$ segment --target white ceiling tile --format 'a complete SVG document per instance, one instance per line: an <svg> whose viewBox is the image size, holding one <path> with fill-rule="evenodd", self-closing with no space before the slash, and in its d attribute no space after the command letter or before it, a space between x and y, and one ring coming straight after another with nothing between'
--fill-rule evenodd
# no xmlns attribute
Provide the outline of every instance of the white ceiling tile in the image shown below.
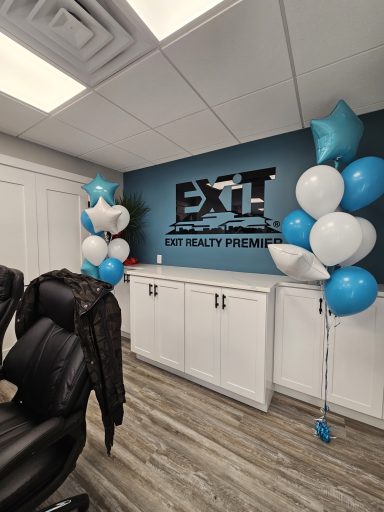
<svg viewBox="0 0 384 512"><path fill-rule="evenodd" d="M384 88L383 84L384 70L384 47L380 47L318 69L298 77L299 95L305 121L324 116L329 114L336 104L338 100L343 99L354 109L364 111L364 107L384 101Z"/></svg>
<svg viewBox="0 0 384 512"><path fill-rule="evenodd" d="M184 155L178 155L170 157L162 158L153 161L153 165L154 165L171 162L182 159L187 158L192 155L186 155L182 154Z"/></svg>
<svg viewBox="0 0 384 512"><path fill-rule="evenodd" d="M375 47L384 44L384 0L284 0L291 44L295 65L296 73L300 74Z"/></svg>
<svg viewBox="0 0 384 512"><path fill-rule="evenodd" d="M215 105L288 79L292 77L291 69L280 9L278 0L243 0L164 48L164 51L186 78L210 105Z"/></svg>
<svg viewBox="0 0 384 512"><path fill-rule="evenodd" d="M258 138L259 134L275 131L290 125L301 127L300 117L296 97L293 80L290 80L222 104L214 108L217 114L234 134L242 140L250 140Z"/></svg>
<svg viewBox="0 0 384 512"><path fill-rule="evenodd" d="M226 148L227 147L240 144L236 141L235 143L228 144L224 144L224 143L212 145L209 147L201 148L191 151L193 155L197 155Z"/></svg>
<svg viewBox="0 0 384 512"><path fill-rule="evenodd" d="M152 127L167 123L181 117L204 109L205 105L198 96L160 52L156 52L134 64L99 87L97 91L104 96Z"/></svg>
<svg viewBox="0 0 384 512"><path fill-rule="evenodd" d="M150 130L137 135L123 141L117 143L118 146L139 156L145 159L153 162L165 158L179 156L187 156L190 154L155 131Z"/></svg>
<svg viewBox="0 0 384 512"><path fill-rule="evenodd" d="M50 147L69 154L77 156L102 146L105 145L105 142L66 124L54 118L47 118L27 131L20 137Z"/></svg>
<svg viewBox="0 0 384 512"><path fill-rule="evenodd" d="M152 164L145 160L114 145L108 145L80 156L81 158L118 170L125 170L129 168L135 168L144 167Z"/></svg>
<svg viewBox="0 0 384 512"><path fill-rule="evenodd" d="M147 126L99 95L93 92L75 102L55 115L55 117L73 126L91 134L107 142L114 142L147 130Z"/></svg>
<svg viewBox="0 0 384 512"><path fill-rule="evenodd" d="M13 135L18 135L46 117L45 114L33 108L7 96L0 94L0 131Z"/></svg>
<svg viewBox="0 0 384 512"><path fill-rule="evenodd" d="M208 151L212 148L219 146L221 147L233 145L238 142L210 110L205 110L172 122L172 123L159 127L157 130L183 148L193 153L198 152L204 148Z"/></svg>
<svg viewBox="0 0 384 512"><path fill-rule="evenodd" d="M263 131L251 136L245 137L241 137L240 140L241 143L244 143L253 141L263 139L282 134L302 129L302 125L300 121L300 123L295 123L291 125L286 126L271 130Z"/></svg>

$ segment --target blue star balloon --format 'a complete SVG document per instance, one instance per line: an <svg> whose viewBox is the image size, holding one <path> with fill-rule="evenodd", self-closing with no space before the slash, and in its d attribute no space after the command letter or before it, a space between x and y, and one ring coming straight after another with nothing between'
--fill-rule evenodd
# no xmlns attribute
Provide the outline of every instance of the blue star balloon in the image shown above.
<svg viewBox="0 0 384 512"><path fill-rule="evenodd" d="M111 182L107 180L102 176L98 173L96 177L90 182L87 184L81 186L88 193L90 200L90 206L93 208L101 196L111 206L115 204L114 195L119 185L116 183Z"/></svg>
<svg viewBox="0 0 384 512"><path fill-rule="evenodd" d="M364 130L364 126L362 122L344 100L340 100L330 115L321 119L315 119L311 121L311 127L316 149L317 164L321 164L332 159L337 163L340 161L347 163L351 162L356 155L359 143Z"/></svg>

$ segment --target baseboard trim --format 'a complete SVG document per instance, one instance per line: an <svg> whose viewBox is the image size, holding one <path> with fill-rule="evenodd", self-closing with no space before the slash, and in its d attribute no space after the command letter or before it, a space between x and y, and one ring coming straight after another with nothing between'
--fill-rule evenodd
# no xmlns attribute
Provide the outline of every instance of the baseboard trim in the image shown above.
<svg viewBox="0 0 384 512"><path fill-rule="evenodd" d="M202 380L178 370L172 368L147 358L141 355L136 354L137 359L152 365L176 375L182 378L214 391L220 394L228 397L252 407L267 413L269 405L271 396L268 396L269 401L266 403L260 403L247 398L225 389L221 387Z"/></svg>
<svg viewBox="0 0 384 512"><path fill-rule="evenodd" d="M329 405L332 412L351 419L367 424L380 429L384 430L384 420L382 419L373 417L366 414L355 411L339 405L330 403ZM319 408L323 406L324 402L323 400L300 392L274 383L274 390L279 393L289 396L293 398L319 407Z"/></svg>

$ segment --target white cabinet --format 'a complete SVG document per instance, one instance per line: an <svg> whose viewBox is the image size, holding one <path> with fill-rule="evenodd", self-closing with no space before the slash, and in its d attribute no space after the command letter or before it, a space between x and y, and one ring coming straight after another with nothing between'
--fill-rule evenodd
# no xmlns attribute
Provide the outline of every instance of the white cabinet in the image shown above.
<svg viewBox="0 0 384 512"><path fill-rule="evenodd" d="M278 384L309 395L320 398L322 390L323 349L324 343L324 311L321 292L315 289L306 289L286 287L278 287L276 293L275 340L274 369L274 382Z"/></svg>
<svg viewBox="0 0 384 512"><path fill-rule="evenodd" d="M30 172L17 168L0 165L0 229L2 240L0 247L0 262L4 265L21 270L24 274L24 279L26 284L39 275L38 251L37 236L38 238L36 208L36 198L35 175Z"/></svg>
<svg viewBox="0 0 384 512"><path fill-rule="evenodd" d="M186 373L211 383L216 384L220 384L220 316L221 309L220 300L220 288L202 285L187 284L185 291L185 321L186 325L185 338L185 369Z"/></svg>
<svg viewBox="0 0 384 512"><path fill-rule="evenodd" d="M114 289L115 295L118 301L121 311L121 316L122 320L121 329L124 334L129 335L131 331L130 324L130 287L129 276L125 274L123 279L116 285Z"/></svg>
<svg viewBox="0 0 384 512"><path fill-rule="evenodd" d="M329 316L331 328L330 332L328 366L328 402L377 418L383 418L384 378L384 298L379 297L370 308L359 314L335 319L333 315ZM274 382L279 385L318 398L324 398L324 389L326 346L324 306L319 304L323 296L319 289L282 286L277 289L275 327Z"/></svg>
<svg viewBox="0 0 384 512"><path fill-rule="evenodd" d="M266 295L261 293L222 288L222 295L221 325L221 386L240 395L244 396L261 403L265 401L265 371L266 349Z"/></svg>
<svg viewBox="0 0 384 512"><path fill-rule="evenodd" d="M81 187L81 183L55 177L36 174L37 215L39 258L39 272L44 273L56 269L66 268L79 274L82 260L81 244L83 239L86 235L81 226L80 219L81 213L87 206L87 196Z"/></svg>
<svg viewBox="0 0 384 512"><path fill-rule="evenodd" d="M336 319L336 327L332 328L330 341L329 362L328 398L330 402L347 407L356 411L380 418L382 417L383 411L384 377L384 298L378 298L373 306L361 313L353 316Z"/></svg>
<svg viewBox="0 0 384 512"><path fill-rule="evenodd" d="M184 284L176 281L156 280L143 277L133 276L130 283L131 291L131 347L133 352L180 371L184 371Z"/></svg>
<svg viewBox="0 0 384 512"><path fill-rule="evenodd" d="M265 399L266 323L266 294L234 289L191 284L186 284L186 360L185 372L202 380L216 385L257 402L263 403Z"/></svg>

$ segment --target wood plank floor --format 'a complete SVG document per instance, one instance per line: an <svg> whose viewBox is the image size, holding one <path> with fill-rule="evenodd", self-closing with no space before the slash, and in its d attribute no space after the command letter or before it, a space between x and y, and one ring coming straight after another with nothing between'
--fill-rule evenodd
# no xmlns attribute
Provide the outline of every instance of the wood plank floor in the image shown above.
<svg viewBox="0 0 384 512"><path fill-rule="evenodd" d="M384 432L357 422L334 415L329 416L337 439L326 446L313 436L313 418L320 414L316 408L276 393L268 414L263 413L137 360L124 342L124 371L127 394L124 425L117 429L112 457L106 455L103 440L103 430L96 402L92 396L88 411L88 441L75 471L49 501L85 491L91 496L91 512L299 512L363 512L384 511ZM0 401L10 394L10 386L0 382Z"/></svg>

